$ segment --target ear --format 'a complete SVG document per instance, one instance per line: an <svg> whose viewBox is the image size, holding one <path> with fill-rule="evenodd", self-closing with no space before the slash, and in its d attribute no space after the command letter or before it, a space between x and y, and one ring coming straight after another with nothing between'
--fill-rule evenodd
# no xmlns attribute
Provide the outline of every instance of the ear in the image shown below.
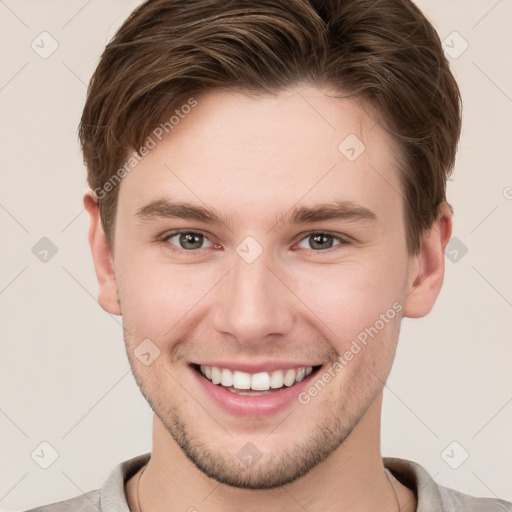
<svg viewBox="0 0 512 512"><path fill-rule="evenodd" d="M439 294L443 283L445 266L445 249L450 239L452 231L452 210L447 203L443 202L440 207L437 219L425 234L422 240L419 253L410 259L408 284L406 297L404 303L404 316L414 318L426 316L432 309Z"/></svg>
<svg viewBox="0 0 512 512"><path fill-rule="evenodd" d="M121 311L111 252L104 233L99 212L98 202L92 191L88 189L83 198L84 205L89 215L90 221L88 239L92 254L96 274L99 285L99 294L98 301L102 308L109 313L116 315L121 315Z"/></svg>

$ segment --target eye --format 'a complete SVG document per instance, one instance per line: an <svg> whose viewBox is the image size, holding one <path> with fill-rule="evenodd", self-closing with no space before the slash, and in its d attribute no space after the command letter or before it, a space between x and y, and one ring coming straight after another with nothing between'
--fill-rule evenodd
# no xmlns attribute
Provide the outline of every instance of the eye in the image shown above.
<svg viewBox="0 0 512 512"><path fill-rule="evenodd" d="M299 243L304 243L305 240L309 245L311 247L302 247L300 248L312 249L317 252L326 250L330 249L334 246L347 244L349 242L343 238L339 236L328 233L320 232L315 233L310 233ZM334 245L333 243L334 239L338 241L338 244Z"/></svg>
<svg viewBox="0 0 512 512"><path fill-rule="evenodd" d="M178 250L191 252L202 248L204 241L208 241L208 238L204 235L200 233L191 231L175 231L177 232L167 233L162 239L162 241L178 247ZM210 242L210 247L214 247L214 244ZM172 239L176 239L175 243Z"/></svg>
<svg viewBox="0 0 512 512"><path fill-rule="evenodd" d="M161 239L162 242L174 246L178 252L196 252L202 249L208 248L219 248L221 247L213 243L203 233L187 230L182 230L164 234ZM339 245L345 245L350 242L340 236L324 232L316 232L307 234L298 245L299 248L303 248L317 252L323 252ZM310 247L303 247L303 243L307 243ZM206 246L202 246L206 242L210 244Z"/></svg>

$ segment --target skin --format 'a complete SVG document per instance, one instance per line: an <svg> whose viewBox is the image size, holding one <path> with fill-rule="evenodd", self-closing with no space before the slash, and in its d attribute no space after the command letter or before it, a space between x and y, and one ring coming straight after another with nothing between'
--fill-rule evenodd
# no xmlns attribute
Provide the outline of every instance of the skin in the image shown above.
<svg viewBox="0 0 512 512"><path fill-rule="evenodd" d="M99 303L108 312L123 317L127 353L135 378L154 412L152 457L139 485L143 511L206 510L397 511L396 491L402 511L416 511L415 494L384 470L380 450L381 394L393 362L402 317L422 317L430 312L441 288L444 274L444 249L451 235L452 219L448 206L443 204L436 222L423 238L420 252L412 257L407 251L395 145L367 104L339 97L319 86L305 84L292 89L257 98L240 93L214 90L197 97L198 105L121 181L114 244L110 252L101 225L96 201L90 190L83 198L90 217L89 240L99 285ZM395 303L403 308L306 406L296 401L271 416L247 418L231 414L210 401L187 363L217 359L240 361L277 360L330 365L366 327L372 326ZM312 206L334 200L350 201L375 212L376 220L327 220L298 225L276 222L277 218L300 205ZM194 220L164 218L141 220L135 213L150 201L163 198L211 207L229 219L229 226L211 225ZM366 150L352 163L338 149L338 144L351 132L365 142ZM160 349L159 357L146 367L134 355L134 350L147 337ZM264 248L260 256L249 265L235 249L249 235ZM157 238L177 228L205 235L202 245L181 245L179 236L164 241ZM248 441L255 445L263 457L252 467L247 469L235 455ZM345 237L346 243L328 237L325 250L317 247L309 234L326 232ZM137 510L136 475L125 484L130 510Z"/></svg>

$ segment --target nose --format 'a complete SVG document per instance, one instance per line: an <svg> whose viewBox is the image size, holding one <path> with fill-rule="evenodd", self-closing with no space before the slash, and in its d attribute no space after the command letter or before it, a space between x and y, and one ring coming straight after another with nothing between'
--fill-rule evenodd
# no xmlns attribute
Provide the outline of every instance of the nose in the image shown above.
<svg viewBox="0 0 512 512"><path fill-rule="evenodd" d="M294 318L294 295L287 286L286 280L279 276L280 272L272 266L264 251L257 260L250 263L235 255L234 267L220 283L221 287L214 313L214 326L217 331L223 334L229 334L241 344L246 345L260 345L281 334L288 334L292 329Z"/></svg>

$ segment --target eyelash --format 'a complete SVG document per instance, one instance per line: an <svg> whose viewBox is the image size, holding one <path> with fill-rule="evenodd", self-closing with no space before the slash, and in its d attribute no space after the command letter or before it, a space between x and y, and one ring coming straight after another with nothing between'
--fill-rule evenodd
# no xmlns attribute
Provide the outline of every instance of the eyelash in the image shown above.
<svg viewBox="0 0 512 512"><path fill-rule="evenodd" d="M204 237L204 239L209 240L206 234L199 231L183 230L175 230L177 231L167 232L157 239L167 246L171 245L173 247L170 249L179 253L184 253L193 255L204 249L192 249L188 250L177 247L168 241L178 235L185 234L200 235ZM326 231L314 231L305 234L299 241L299 243L314 235L324 235L332 238L340 242L336 245L327 249L321 249L317 250L313 249L306 249L318 253L328 253L335 250L338 247L350 244L347 239L333 233Z"/></svg>

